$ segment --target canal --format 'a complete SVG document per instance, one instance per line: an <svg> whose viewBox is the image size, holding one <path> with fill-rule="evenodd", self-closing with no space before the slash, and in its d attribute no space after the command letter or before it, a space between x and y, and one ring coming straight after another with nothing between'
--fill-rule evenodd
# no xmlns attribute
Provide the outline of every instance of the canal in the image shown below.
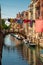
<svg viewBox="0 0 43 65"><path fill-rule="evenodd" d="M29 48L29 45L22 43L24 44L20 44L23 42L19 40L18 40L12 36L11 35L7 35L4 40L3 51L2 52L2 56L1 65L43 65L43 48L37 47L38 46L34 47L32 47L30 46Z"/></svg>

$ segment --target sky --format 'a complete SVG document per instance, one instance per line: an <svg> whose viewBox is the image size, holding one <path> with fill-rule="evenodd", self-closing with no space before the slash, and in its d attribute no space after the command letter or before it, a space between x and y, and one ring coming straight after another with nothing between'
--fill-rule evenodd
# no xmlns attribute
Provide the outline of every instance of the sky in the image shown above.
<svg viewBox="0 0 43 65"><path fill-rule="evenodd" d="M0 0L1 10L1 17L4 18L15 18L17 13L20 12L27 10L28 10L28 6L29 6L31 0Z"/></svg>

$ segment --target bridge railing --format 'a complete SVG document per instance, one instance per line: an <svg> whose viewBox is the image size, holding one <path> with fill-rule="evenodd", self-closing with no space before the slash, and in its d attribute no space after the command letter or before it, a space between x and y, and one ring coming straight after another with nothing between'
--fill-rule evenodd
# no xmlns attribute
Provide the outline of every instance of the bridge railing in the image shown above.
<svg viewBox="0 0 43 65"><path fill-rule="evenodd" d="M27 37L25 34L25 33L18 31L5 31L5 35L4 33L5 36L12 33L16 34L20 34L21 35L25 38Z"/></svg>

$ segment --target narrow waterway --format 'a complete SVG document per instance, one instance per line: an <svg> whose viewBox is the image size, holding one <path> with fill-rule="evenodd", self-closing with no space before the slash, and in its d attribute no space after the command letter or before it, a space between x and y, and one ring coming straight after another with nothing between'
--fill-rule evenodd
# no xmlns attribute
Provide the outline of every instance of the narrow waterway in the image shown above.
<svg viewBox="0 0 43 65"><path fill-rule="evenodd" d="M23 50L22 52L23 49L21 45L18 46L19 43L21 43L14 38L9 35L8 34L5 38L5 42L4 40L5 44L3 47L2 60L2 65L28 65L27 61L23 58ZM6 47L6 45L7 45L7 46Z"/></svg>
<svg viewBox="0 0 43 65"><path fill-rule="evenodd" d="M35 48L27 46L26 44L20 45L21 41L20 41L16 39L10 35L7 35L5 38L4 43L5 43L3 47L2 55L2 59L1 64L4 65L43 65L43 49L38 47L33 47Z"/></svg>

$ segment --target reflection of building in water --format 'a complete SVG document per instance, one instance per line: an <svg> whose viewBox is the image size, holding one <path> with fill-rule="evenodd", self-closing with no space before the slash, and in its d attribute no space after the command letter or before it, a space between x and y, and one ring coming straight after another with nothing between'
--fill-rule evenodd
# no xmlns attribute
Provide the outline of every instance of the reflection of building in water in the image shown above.
<svg viewBox="0 0 43 65"><path fill-rule="evenodd" d="M31 62L31 51L29 47L28 49L28 59L29 65Z"/></svg>
<svg viewBox="0 0 43 65"><path fill-rule="evenodd" d="M19 44L16 48L17 50L18 55L19 53L19 57L23 58L23 45L20 45L19 47Z"/></svg>
<svg viewBox="0 0 43 65"><path fill-rule="evenodd" d="M40 48L40 58L43 63L43 48Z"/></svg>
<svg viewBox="0 0 43 65"><path fill-rule="evenodd" d="M27 54L28 50L27 52L28 49L25 43L23 46L23 55L26 60L27 58Z"/></svg>
<svg viewBox="0 0 43 65"><path fill-rule="evenodd" d="M38 58L39 56L40 58L40 48L37 46L36 50L37 54L36 52Z"/></svg>
<svg viewBox="0 0 43 65"><path fill-rule="evenodd" d="M33 50L33 65L36 65L36 52L37 51Z"/></svg>
<svg viewBox="0 0 43 65"><path fill-rule="evenodd" d="M28 61L30 65L36 65L36 53L35 49L29 48L28 49Z"/></svg>
<svg viewBox="0 0 43 65"><path fill-rule="evenodd" d="M40 53L40 48L38 47L33 47L35 48L26 46L26 44L24 44L23 47L23 57L27 60L30 65L40 65L38 64L42 65L40 59L39 59L41 54Z"/></svg>

